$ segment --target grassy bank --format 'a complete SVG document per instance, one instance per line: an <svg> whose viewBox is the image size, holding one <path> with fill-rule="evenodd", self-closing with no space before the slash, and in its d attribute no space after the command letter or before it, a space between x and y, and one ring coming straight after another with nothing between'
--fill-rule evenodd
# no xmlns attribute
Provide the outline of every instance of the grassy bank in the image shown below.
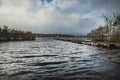
<svg viewBox="0 0 120 80"><path fill-rule="evenodd" d="M8 28L8 26L2 26L4 27L0 27L0 41L17 41L30 40L35 40L35 38L34 34L30 31L25 31L14 29Z"/></svg>

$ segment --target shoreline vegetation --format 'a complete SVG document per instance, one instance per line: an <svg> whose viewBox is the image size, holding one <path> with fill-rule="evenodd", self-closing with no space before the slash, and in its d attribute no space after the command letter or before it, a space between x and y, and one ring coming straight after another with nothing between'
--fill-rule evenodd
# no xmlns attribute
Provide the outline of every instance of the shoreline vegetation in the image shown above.
<svg viewBox="0 0 120 80"><path fill-rule="evenodd" d="M3 41L18 41L31 40L35 40L35 38L34 34L30 31L25 31L14 29L8 28L8 26L2 26L4 27L0 27L0 42Z"/></svg>
<svg viewBox="0 0 120 80"><path fill-rule="evenodd" d="M57 40L67 41L75 43L83 44L92 46L101 47L115 49L120 48L120 14L112 14L111 16L107 16L103 15L103 17L105 20L105 25L101 26L100 26L97 28L92 30L88 33L86 37L89 39L87 40L78 40L70 39L58 38Z"/></svg>
<svg viewBox="0 0 120 80"><path fill-rule="evenodd" d="M73 35L61 34L55 33L57 34L37 34L36 32L35 37L76 37Z"/></svg>
<svg viewBox="0 0 120 80"><path fill-rule="evenodd" d="M96 41L98 42L94 41L91 41L87 40L89 41L82 40L72 39L66 38L68 39L64 38L57 38L59 39L55 39L57 40L70 42L75 43L87 45L93 46L106 48L115 49L120 49L120 42L104 42Z"/></svg>
<svg viewBox="0 0 120 80"><path fill-rule="evenodd" d="M90 31L87 35L92 41L96 41L107 42L120 42L120 14L113 14L110 16L103 16L104 20L105 20L105 24L103 26L99 26L99 27Z"/></svg>

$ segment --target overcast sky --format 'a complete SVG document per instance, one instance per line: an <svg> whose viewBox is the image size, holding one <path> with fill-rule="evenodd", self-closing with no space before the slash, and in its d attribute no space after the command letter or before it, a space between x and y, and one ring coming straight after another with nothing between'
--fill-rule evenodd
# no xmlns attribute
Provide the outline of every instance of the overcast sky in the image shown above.
<svg viewBox="0 0 120 80"><path fill-rule="evenodd" d="M55 33L74 34L84 34L88 32L92 29L99 26L104 24L104 21L102 17L103 14L108 15L112 14L114 12L120 12L120 0L0 0L0 25L6 25L12 27L10 28L14 28L24 30L29 30L33 32L42 33Z"/></svg>

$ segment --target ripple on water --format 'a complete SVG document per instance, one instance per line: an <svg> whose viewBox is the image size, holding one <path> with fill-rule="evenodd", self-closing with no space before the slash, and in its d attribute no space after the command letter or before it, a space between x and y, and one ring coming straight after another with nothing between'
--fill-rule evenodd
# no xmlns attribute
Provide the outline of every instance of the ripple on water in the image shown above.
<svg viewBox="0 0 120 80"><path fill-rule="evenodd" d="M0 43L3 46L1 47L0 45L0 80L108 80L112 77L114 77L115 80L119 80L118 77L115 76L119 76L120 72L118 65L119 64L109 64L112 63L107 60L104 60L105 57L106 59L106 55L115 53L116 54L120 52L119 50L112 50L100 49L93 47L85 45L76 44L69 42L65 42L61 41L51 40L47 38L42 38L37 41L33 41L27 42L29 41L21 42L11 42L4 44ZM101 57L104 56L104 58ZM106 74L105 76L103 75Z"/></svg>
<svg viewBox="0 0 120 80"><path fill-rule="evenodd" d="M90 70L76 70L78 71L73 71L65 73L64 76L68 77L71 76L78 75L79 74L80 75L88 73Z"/></svg>
<svg viewBox="0 0 120 80"><path fill-rule="evenodd" d="M35 73L35 71L19 71L19 72L8 75L11 76L15 76L28 74L33 73Z"/></svg>
<svg viewBox="0 0 120 80"><path fill-rule="evenodd" d="M35 63L29 64L32 66L40 66L51 65L55 65L60 64L67 63L67 61L57 61L55 62L47 62Z"/></svg>
<svg viewBox="0 0 120 80"><path fill-rule="evenodd" d="M16 57L16 56L12 58L28 58L39 57L50 57L59 56L57 55L27 55L25 56L18 56Z"/></svg>

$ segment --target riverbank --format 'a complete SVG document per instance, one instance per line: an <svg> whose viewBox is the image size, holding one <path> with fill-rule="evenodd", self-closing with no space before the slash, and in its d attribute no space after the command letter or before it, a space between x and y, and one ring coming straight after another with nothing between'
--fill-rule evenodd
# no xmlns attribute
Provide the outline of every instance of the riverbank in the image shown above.
<svg viewBox="0 0 120 80"><path fill-rule="evenodd" d="M35 35L30 31L26 31L14 29L9 28L9 27L4 25L2 28L0 25L0 42L5 41L20 41L31 40L35 40Z"/></svg>
<svg viewBox="0 0 120 80"><path fill-rule="evenodd" d="M87 45L99 47L108 48L115 49L120 48L120 42L99 42L89 41L85 40L87 41L83 40L79 40L71 39L61 38L59 38L55 40L57 40L66 41L75 43Z"/></svg>
<svg viewBox="0 0 120 80"><path fill-rule="evenodd" d="M90 41L80 40L70 39L62 38L58 38L60 39L55 39L57 40L70 42L75 43L87 45L99 47L111 49L120 49L120 42L96 42ZM114 54L110 55L112 54L107 54L106 58L107 56L107 60L108 58L111 62L115 63L120 64L120 56L118 54Z"/></svg>

